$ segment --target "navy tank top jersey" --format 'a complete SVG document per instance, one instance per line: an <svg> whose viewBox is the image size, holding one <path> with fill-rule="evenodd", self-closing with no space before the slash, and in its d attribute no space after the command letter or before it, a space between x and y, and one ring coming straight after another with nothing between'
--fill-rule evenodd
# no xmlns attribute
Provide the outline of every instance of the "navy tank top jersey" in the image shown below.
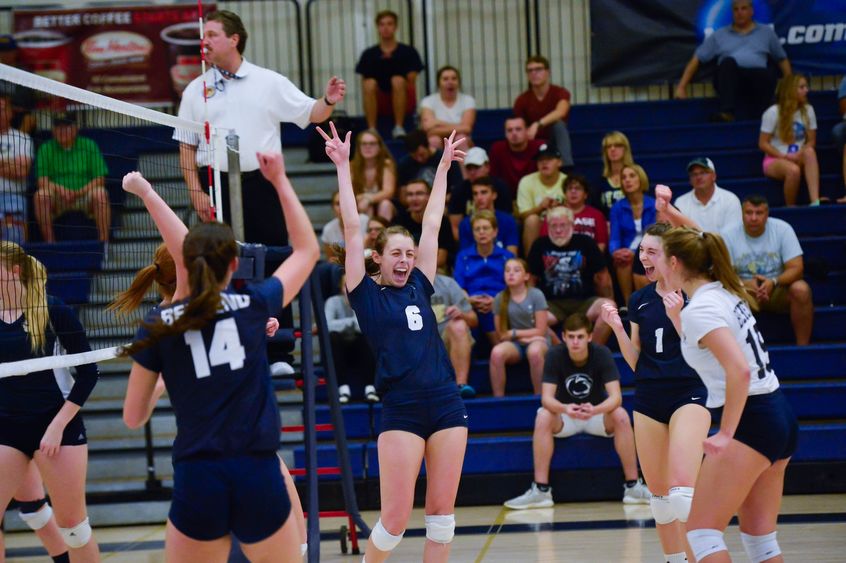
<svg viewBox="0 0 846 563"><path fill-rule="evenodd" d="M66 367L30 373L26 375L0 378L0 416L13 416L51 413L57 411L67 399L82 407L97 382L98 374L96 363L76 366L74 377ZM23 314L11 324L0 321L0 363L33 359L48 356L86 352L91 350L84 329L73 310L59 299L49 296L47 300L49 319L45 332L45 345L42 350L32 351L27 322Z"/></svg>
<svg viewBox="0 0 846 563"><path fill-rule="evenodd" d="M373 351L377 361L376 384L381 393L394 389L415 390L455 385L455 376L444 345L438 331L437 321L430 303L431 296L434 292L433 286L419 269L414 268L404 287L381 286L366 275L360 284L349 293L349 301L358 318L359 324Z"/></svg>
<svg viewBox="0 0 846 563"><path fill-rule="evenodd" d="M656 292L656 283L654 282L631 294L628 312L629 320L639 326L640 353L635 372L636 379L690 379L699 382L699 376L684 360L681 352L680 337L670 318L667 316L662 297ZM685 295L685 307L689 301Z"/></svg>
<svg viewBox="0 0 846 563"><path fill-rule="evenodd" d="M279 446L280 418L272 387L266 349L265 329L268 317L281 310L282 284L277 278L272 277L257 284L250 284L241 292L228 289L221 293L221 307L216 317L201 330L191 330L161 339L154 345L135 354L132 358L145 368L162 374L176 416L177 434L173 448L173 460L198 459L212 459L245 454L275 452ZM181 315L187 302L183 300L164 307L156 307L148 314L146 321L172 323ZM136 340L144 339L149 332L143 326L137 331Z"/></svg>

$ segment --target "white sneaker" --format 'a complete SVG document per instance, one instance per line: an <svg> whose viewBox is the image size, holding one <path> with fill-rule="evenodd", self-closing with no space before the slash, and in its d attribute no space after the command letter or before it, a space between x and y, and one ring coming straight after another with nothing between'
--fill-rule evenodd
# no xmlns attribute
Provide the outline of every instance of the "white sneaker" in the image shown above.
<svg viewBox="0 0 846 563"><path fill-rule="evenodd" d="M349 385L342 385L338 387L339 399L340 404L346 404L350 401L351 391Z"/></svg>
<svg viewBox="0 0 846 563"><path fill-rule="evenodd" d="M407 136L407 132L402 125L395 125L392 131L392 139L398 139Z"/></svg>
<svg viewBox="0 0 846 563"><path fill-rule="evenodd" d="M365 398L368 402L372 403L376 403L380 402L380 397L376 391L375 386L371 385L367 385L364 390Z"/></svg>
<svg viewBox="0 0 846 563"><path fill-rule="evenodd" d="M642 479L638 479L637 483L631 487L627 487L624 483L624 490L623 503L628 504L649 504L651 496L650 492Z"/></svg>
<svg viewBox="0 0 846 563"><path fill-rule="evenodd" d="M548 508L554 505L551 492L551 487L546 493L539 490L536 483L532 483L531 488L522 495L504 502L504 506L510 509L516 510L520 510L536 508Z"/></svg>
<svg viewBox="0 0 846 563"><path fill-rule="evenodd" d="M276 362L270 365L271 375L275 377L287 375L291 375L295 373L295 371L291 365L285 362L279 361L281 362Z"/></svg>

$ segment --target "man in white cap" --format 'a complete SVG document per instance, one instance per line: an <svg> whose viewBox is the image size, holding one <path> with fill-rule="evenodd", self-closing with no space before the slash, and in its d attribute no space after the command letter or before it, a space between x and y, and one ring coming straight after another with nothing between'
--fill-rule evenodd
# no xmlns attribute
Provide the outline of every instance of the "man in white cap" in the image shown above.
<svg viewBox="0 0 846 563"><path fill-rule="evenodd" d="M469 217L475 210L473 204L472 185L476 180L486 177L491 177L491 184L493 186L496 197L494 206L496 210L509 214L513 213L512 191L502 179L490 176L490 163L488 154L482 147L473 147L468 150L464 160L465 178L463 182L453 186L447 210L455 239L459 240L459 225L464 217Z"/></svg>
<svg viewBox="0 0 846 563"><path fill-rule="evenodd" d="M675 205L681 213L696 223L701 230L712 232L719 232L732 225L738 225L742 223L742 210L739 198L733 193L717 186L715 166L711 159L704 157L698 157L688 162L687 169L692 191L677 198Z"/></svg>

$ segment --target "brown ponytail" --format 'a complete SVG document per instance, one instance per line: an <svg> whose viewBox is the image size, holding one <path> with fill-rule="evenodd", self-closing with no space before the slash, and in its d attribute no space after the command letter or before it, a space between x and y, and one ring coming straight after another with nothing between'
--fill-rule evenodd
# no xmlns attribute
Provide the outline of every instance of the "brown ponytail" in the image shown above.
<svg viewBox="0 0 846 563"><path fill-rule="evenodd" d="M118 295L106 309L113 310L119 315L127 315L138 308L154 283L158 292L163 299L169 302L172 298L175 291L176 277L176 269L174 261L165 244L160 244L155 251L153 263L139 270L128 289Z"/></svg>
<svg viewBox="0 0 846 563"><path fill-rule="evenodd" d="M162 338L192 330L202 329L215 318L221 303L220 286L225 280L232 260L237 257L238 249L231 228L227 225L220 223L200 223L190 229L183 244L183 257L188 273L190 292L189 300L180 318L170 325L161 321L143 324L150 334L146 339L135 342L122 350L122 355L130 355L153 345Z"/></svg>
<svg viewBox="0 0 846 563"><path fill-rule="evenodd" d="M667 256L674 256L682 262L686 270L692 275L720 282L725 289L748 303L753 312L757 307L748 295L732 265L728 250L721 236L711 232L704 232L688 227L679 227L668 230L663 236L664 249Z"/></svg>
<svg viewBox="0 0 846 563"><path fill-rule="evenodd" d="M10 270L17 265L19 269L19 279L25 290L24 299L21 305L26 323L32 352L43 354L46 342L46 330L49 320L49 314L46 289L47 273L45 267L35 258L26 254L22 247L12 241L0 241L0 260L5 268Z"/></svg>

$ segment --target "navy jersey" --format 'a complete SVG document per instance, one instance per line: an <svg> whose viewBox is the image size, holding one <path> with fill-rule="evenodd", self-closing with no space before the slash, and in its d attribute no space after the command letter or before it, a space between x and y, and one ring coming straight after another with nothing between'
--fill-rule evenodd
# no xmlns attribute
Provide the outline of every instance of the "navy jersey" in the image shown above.
<svg viewBox="0 0 846 563"><path fill-rule="evenodd" d="M132 358L145 368L162 374L176 418L177 435L173 448L173 460L227 457L252 453L276 452L279 444L280 418L272 387L266 349L266 324L269 316L281 309L282 285L278 278L272 277L258 284L248 285L243 292L228 290L221 292L221 308L216 317L201 330L191 330L161 339L154 345L135 354ZM167 306L154 308L147 316L147 322L173 323L184 310L187 301L179 301ZM149 332L142 325L136 336L136 341L145 338Z"/></svg>
<svg viewBox="0 0 846 563"><path fill-rule="evenodd" d="M98 377L97 364L86 364L75 367L75 377L71 377L70 371L66 368L40 371L21 376L8 377L0 379L0 416L13 416L29 414L44 414L57 411L67 399L81 407L92 391ZM33 352L24 315L9 324L0 321L0 362L11 362L67 353L78 353L91 351L83 328L73 310L59 299L47 296L49 319L45 332L45 345L42 351Z"/></svg>
<svg viewBox="0 0 846 563"><path fill-rule="evenodd" d="M662 297L656 292L656 283L654 282L632 294L629 301L628 314L630 321L637 324L639 328L640 352L635 371L637 379L689 379L699 380L697 373L685 362L682 356L679 335L670 318L667 316ZM689 302L685 296L685 306Z"/></svg>
<svg viewBox="0 0 846 563"><path fill-rule="evenodd" d="M358 318L361 329L371 346L377 360L376 385L381 393L393 389L425 389L455 384L455 375L443 342L438 331L438 324L430 303L434 288L424 274L414 267L405 286L401 288L379 285L368 276L349 294L349 301Z"/></svg>

